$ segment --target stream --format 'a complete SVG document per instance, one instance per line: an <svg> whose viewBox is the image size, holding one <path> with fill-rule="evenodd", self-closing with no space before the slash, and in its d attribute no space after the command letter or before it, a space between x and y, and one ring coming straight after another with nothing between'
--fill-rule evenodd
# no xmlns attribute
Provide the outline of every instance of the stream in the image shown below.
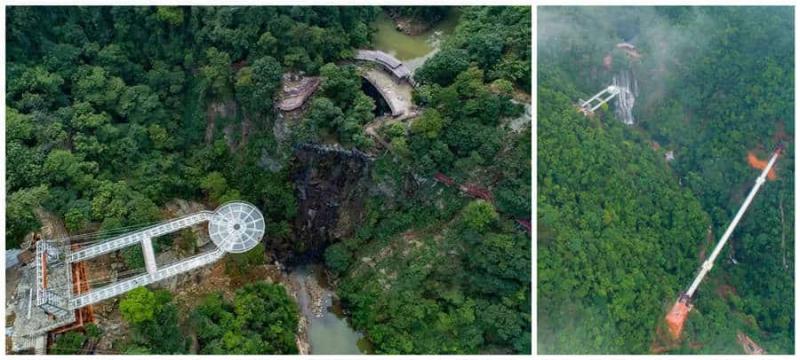
<svg viewBox="0 0 800 360"><path fill-rule="evenodd" d="M310 346L310 354L365 354L372 353L372 347L368 340L359 332L352 329L325 277L320 265L304 265L292 270L289 276L292 283L297 292L297 299L302 315L308 322L307 333Z"/></svg>

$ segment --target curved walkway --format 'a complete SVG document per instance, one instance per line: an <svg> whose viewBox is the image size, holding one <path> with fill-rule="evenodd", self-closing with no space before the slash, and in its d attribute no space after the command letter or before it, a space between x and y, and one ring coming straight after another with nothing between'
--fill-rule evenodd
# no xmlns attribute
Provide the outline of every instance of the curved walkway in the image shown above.
<svg viewBox="0 0 800 360"><path fill-rule="evenodd" d="M372 84L386 101L391 111L392 117L397 117L411 113L413 104L412 97L412 86L408 83L404 81L400 82L394 80L391 75L381 70L369 67L363 67L361 70L361 76Z"/></svg>
<svg viewBox="0 0 800 360"><path fill-rule="evenodd" d="M371 50L365 50L357 50L354 58L357 60L372 62L381 65L384 69L392 74L396 79L401 80L412 81L411 77L412 73L403 63L389 54L381 51Z"/></svg>

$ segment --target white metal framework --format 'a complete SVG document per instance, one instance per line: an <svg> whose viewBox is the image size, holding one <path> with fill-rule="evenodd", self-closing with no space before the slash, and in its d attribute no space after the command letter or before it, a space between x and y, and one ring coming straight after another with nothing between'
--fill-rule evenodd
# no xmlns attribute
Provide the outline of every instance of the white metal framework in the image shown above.
<svg viewBox="0 0 800 360"><path fill-rule="evenodd" d="M224 204L214 211L203 211L148 227L137 231L119 236L92 246L81 249L71 253L67 250L52 246L50 241L45 240L37 242L35 263L36 269L36 304L53 315L80 308L121 294L135 288L156 282L212 263L223 257L225 253L242 253L254 248L261 240L265 231L265 221L261 212L252 204L237 201ZM47 287L48 262L60 262L66 265L68 276L71 263L89 259L136 244L141 244L145 261L146 273L74 296L70 290L57 293ZM218 247L214 250L161 267L156 263L155 252L152 245L153 238L174 232L207 221L209 222L208 229L211 240Z"/></svg>
<svg viewBox="0 0 800 360"><path fill-rule="evenodd" d="M147 285L212 263L218 260L226 253L220 249L215 250L183 260L160 269L153 273L147 273L100 288L79 296L74 297L69 300L69 309L75 309L80 308L124 293L138 287Z"/></svg>
<svg viewBox="0 0 800 360"><path fill-rule="evenodd" d="M698 274L685 294L687 298L691 298L699 285L707 273L712 269L715 260L733 232L755 196L764 183L768 174L774 165L781 152L782 148L779 147L772 155L767 165L763 170L759 177L756 179L755 184L724 233L709 257L704 261Z"/></svg>
<svg viewBox="0 0 800 360"><path fill-rule="evenodd" d="M781 144L773 153L768 163L761 173L757 178L753 187L731 222L722 236L711 254L703 263L698 274L686 292L681 294L675 303L665 317L666 323L671 334L674 340L680 338L684 324L692 308L691 299L700 284L708 272L712 269L715 260L726 243L759 190L765 182L766 178L772 169L783 149Z"/></svg>
<svg viewBox="0 0 800 360"><path fill-rule="evenodd" d="M581 110L585 113L592 113L601 106L611 100L621 92L621 88L615 85L611 85L596 94L588 100L579 100Z"/></svg>
<svg viewBox="0 0 800 360"><path fill-rule="evenodd" d="M85 248L71 253L68 259L69 262L75 262L95 257L110 252L124 248L141 242L145 239L149 239L171 233L184 228L204 222L209 220L214 213L209 211L204 211L159 224L131 233L123 235L97 245Z"/></svg>

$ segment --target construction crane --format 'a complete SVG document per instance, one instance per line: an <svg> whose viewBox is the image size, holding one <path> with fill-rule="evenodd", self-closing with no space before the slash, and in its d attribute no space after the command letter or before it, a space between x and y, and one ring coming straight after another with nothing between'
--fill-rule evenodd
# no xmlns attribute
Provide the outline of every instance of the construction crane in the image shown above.
<svg viewBox="0 0 800 360"><path fill-rule="evenodd" d="M682 293L665 318L671 334L674 339L678 339L681 333L686 319L693 306L691 302L692 297L700 284L708 272L713 268L714 262L717 257L756 195L765 182L768 174L771 170L783 150L783 146L781 143L775 150L771 156L770 160L757 178L753 187L719 241L711 254L702 264L698 274L686 292Z"/></svg>
<svg viewBox="0 0 800 360"><path fill-rule="evenodd" d="M615 96L619 95L622 90L620 87L614 85L610 85L589 99L585 100L579 99L579 110L587 115L593 113L597 109L614 98Z"/></svg>
<svg viewBox="0 0 800 360"><path fill-rule="evenodd" d="M214 211L202 211L107 239L103 239L99 243L73 251L58 240L42 240L36 243L35 270L35 305L57 318L66 318L75 310L124 293L138 287L150 284L212 263L220 259L227 253L243 253L255 247L261 240L265 231L265 221L261 212L254 205L244 202L238 201L223 204ZM63 283L72 283L70 265L134 245L142 246L146 272L142 274L121 280L115 281L108 285L82 293L75 293L72 286L64 286ZM157 264L152 242L153 238L175 232L207 221L209 236L216 248L208 252L161 266ZM48 275L54 279L63 279L60 286L52 281L48 284Z"/></svg>

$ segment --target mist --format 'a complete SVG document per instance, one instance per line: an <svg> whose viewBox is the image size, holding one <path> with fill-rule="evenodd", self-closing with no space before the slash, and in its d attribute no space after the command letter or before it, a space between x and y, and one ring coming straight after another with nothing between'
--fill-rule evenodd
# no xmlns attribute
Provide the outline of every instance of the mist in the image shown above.
<svg viewBox="0 0 800 360"><path fill-rule="evenodd" d="M615 110L616 118L635 128L626 134L635 141L659 151L656 165L670 170L658 176L677 188L687 189L701 202L713 225L722 226L729 222L729 202L738 206L737 192L751 181L746 164L747 149L769 148L783 130L773 130L775 123L784 124L789 134L793 129L791 80L794 36L791 7L538 7L537 48L539 89L568 97L574 106L611 84L621 84L633 93L631 118L627 118ZM653 333L674 300L674 295L693 273L694 257L680 258L687 263L677 268L671 264L652 263L664 273L652 281L676 282L655 296L663 303L640 304L631 316L620 316L615 302L646 292L644 282L634 289L623 289L613 294L605 290L614 287L595 280L602 275L565 272L563 267L577 263L572 254L582 252L585 248L569 247L571 239L590 236L579 232L585 224L578 221L561 228L562 240L539 245L540 275L538 303L538 353L627 353L634 346L649 347L647 341L625 344L623 339L631 337L630 325L638 322L639 334ZM550 137L574 130L561 123L572 124L560 112L549 117ZM694 236L664 238L663 244L678 245L682 251L695 252ZM580 127L574 139L565 137L559 144L569 141L569 150L594 139ZM623 279L650 266L631 266L607 272ZM604 111L587 126L612 127L605 121L614 118ZM568 281L586 293L579 295L570 290L554 290L551 286ZM716 341L721 334L707 329L696 333L693 337ZM605 195L603 188L585 189L581 183L570 189ZM564 98L552 96L543 106L562 106ZM606 263L600 257L581 263L584 268ZM581 167L582 155L575 154L566 159ZM549 209L561 209L561 199L554 198ZM570 249L569 256L542 249ZM608 103L612 108L628 100L617 98ZM627 237L639 237L638 225ZM752 251L749 259L768 256ZM542 262L543 252L556 259ZM568 182L553 181L563 190ZM703 301L723 301L708 295ZM653 260L666 255L654 251ZM736 248L738 255L751 249ZM705 305L707 314L717 310ZM713 316L729 316L721 310ZM599 148L587 146L584 152ZM630 163L620 159L620 166ZM564 212L574 210L564 205ZM662 162L668 152L671 158ZM726 323L731 329L738 325Z"/></svg>
<svg viewBox="0 0 800 360"><path fill-rule="evenodd" d="M538 11L538 59L541 64L557 64L577 84L580 91L590 95L611 84L615 75L619 76L621 71L630 70L639 88L636 94L640 101L648 101L655 96L664 96L668 88L688 70L688 65L703 52L711 38L709 29L719 25L701 9L694 7L675 8L657 7L540 7ZM621 43L633 44L640 57L632 58L616 46Z"/></svg>

